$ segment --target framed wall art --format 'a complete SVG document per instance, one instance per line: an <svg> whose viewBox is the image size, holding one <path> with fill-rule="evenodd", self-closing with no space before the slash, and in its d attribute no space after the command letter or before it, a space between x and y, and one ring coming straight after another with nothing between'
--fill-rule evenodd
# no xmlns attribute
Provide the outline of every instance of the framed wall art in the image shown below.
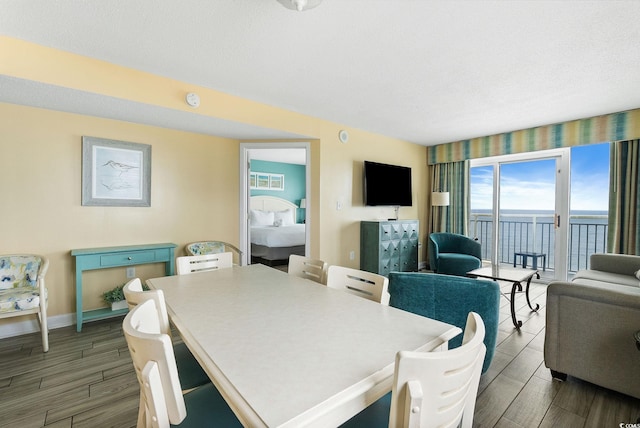
<svg viewBox="0 0 640 428"><path fill-rule="evenodd" d="M278 190L283 191L284 189L284 175L282 174L270 174L269 182L269 186L270 190Z"/></svg>
<svg viewBox="0 0 640 428"><path fill-rule="evenodd" d="M250 172L250 188L260 190L273 190L284 191L284 174L277 174L257 172Z"/></svg>
<svg viewBox="0 0 640 428"><path fill-rule="evenodd" d="M151 185L151 145L92 137L82 136L82 206L117 206L150 207Z"/></svg>

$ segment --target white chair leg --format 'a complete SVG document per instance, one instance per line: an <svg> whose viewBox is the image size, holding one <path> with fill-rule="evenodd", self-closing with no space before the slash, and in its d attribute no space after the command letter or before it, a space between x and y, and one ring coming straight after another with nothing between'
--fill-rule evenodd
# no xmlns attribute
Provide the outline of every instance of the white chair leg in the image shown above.
<svg viewBox="0 0 640 428"><path fill-rule="evenodd" d="M40 325L41 333L42 338L43 352L48 352L49 348L48 333L48 325L46 313L41 310L38 314L38 320Z"/></svg>

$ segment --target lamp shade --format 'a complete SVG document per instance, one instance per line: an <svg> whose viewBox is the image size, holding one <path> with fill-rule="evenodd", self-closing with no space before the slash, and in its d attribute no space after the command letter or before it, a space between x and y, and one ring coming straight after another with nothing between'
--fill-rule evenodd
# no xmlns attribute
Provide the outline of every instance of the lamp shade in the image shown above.
<svg viewBox="0 0 640 428"><path fill-rule="evenodd" d="M449 206L450 204L449 192L432 192L432 206Z"/></svg>
<svg viewBox="0 0 640 428"><path fill-rule="evenodd" d="M304 198L302 199L301 199L300 203L300 207L298 208L306 209L306 199Z"/></svg>

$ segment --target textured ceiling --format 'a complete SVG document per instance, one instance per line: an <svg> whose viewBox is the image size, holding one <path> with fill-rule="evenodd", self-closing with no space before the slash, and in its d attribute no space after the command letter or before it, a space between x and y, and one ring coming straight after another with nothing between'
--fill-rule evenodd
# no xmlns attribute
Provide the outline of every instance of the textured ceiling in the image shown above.
<svg viewBox="0 0 640 428"><path fill-rule="evenodd" d="M139 1L3 0L0 4L0 34L123 65L369 131L427 145L493 134L640 107L640 25L640 1L473 1L383 0L325 0L317 8L300 13L286 9L275 0L175 0ZM154 108L105 97L89 114L153 124L161 112L165 123L177 123L176 128L240 138L291 138L295 135L171 111L150 111ZM93 95L61 88L28 90L32 82L0 78L0 100L72 111ZM20 96L6 86L13 82L24 90Z"/></svg>

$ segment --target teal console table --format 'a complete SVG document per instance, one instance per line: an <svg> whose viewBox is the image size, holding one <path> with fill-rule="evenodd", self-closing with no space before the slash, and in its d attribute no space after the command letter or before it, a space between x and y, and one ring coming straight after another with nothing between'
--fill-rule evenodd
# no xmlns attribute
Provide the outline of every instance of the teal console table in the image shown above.
<svg viewBox="0 0 640 428"><path fill-rule="evenodd" d="M175 258L174 253L176 244L170 243L156 244L95 248L71 250L71 254L75 259L76 307L77 331L81 332L83 322L113 317L127 312L127 309L112 311L109 307L95 310L83 311L83 305L82 301L83 293L82 272L92 270L155 263L165 263L165 269L166 275L174 275L175 267Z"/></svg>

